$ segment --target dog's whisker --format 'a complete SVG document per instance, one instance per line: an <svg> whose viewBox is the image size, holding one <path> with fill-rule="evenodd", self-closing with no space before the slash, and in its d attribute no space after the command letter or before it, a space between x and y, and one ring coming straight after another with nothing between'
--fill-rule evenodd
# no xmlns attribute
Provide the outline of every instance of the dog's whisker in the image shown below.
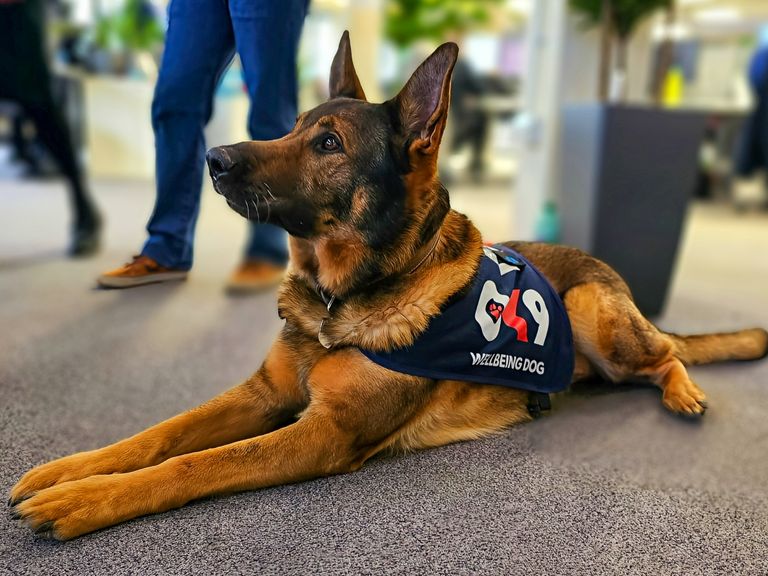
<svg viewBox="0 0 768 576"><path fill-rule="evenodd" d="M255 195L253 200L252 198L252 202L256 211L257 218L257 222L260 223L260 217L259 204L258 195Z"/></svg>

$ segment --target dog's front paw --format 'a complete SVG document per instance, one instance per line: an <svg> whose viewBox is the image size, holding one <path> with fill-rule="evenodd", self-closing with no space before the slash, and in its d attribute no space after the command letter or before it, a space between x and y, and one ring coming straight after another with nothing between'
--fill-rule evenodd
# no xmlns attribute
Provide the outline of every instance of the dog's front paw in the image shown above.
<svg viewBox="0 0 768 576"><path fill-rule="evenodd" d="M123 519L119 516L116 500L119 499L120 485L116 480L120 475L103 475L62 483L40 491L12 507L12 516L41 536L61 540L68 540L119 522Z"/></svg>
<svg viewBox="0 0 768 576"><path fill-rule="evenodd" d="M700 416L704 414L707 408L706 396L702 390L688 379L687 381L670 383L664 388L662 400L665 407L671 411L686 416Z"/></svg>
<svg viewBox="0 0 768 576"><path fill-rule="evenodd" d="M100 472L94 469L93 460L93 453L87 452L64 457L36 467L26 473L10 492L9 504L13 505L32 496L37 492L58 484L88 477Z"/></svg>

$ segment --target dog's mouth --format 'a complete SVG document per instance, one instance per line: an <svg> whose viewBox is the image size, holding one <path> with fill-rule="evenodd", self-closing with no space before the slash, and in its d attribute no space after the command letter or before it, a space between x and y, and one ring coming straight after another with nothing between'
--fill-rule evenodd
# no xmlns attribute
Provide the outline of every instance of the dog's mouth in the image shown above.
<svg viewBox="0 0 768 576"><path fill-rule="evenodd" d="M225 196L226 201L229 206L239 214L249 220L257 222L269 222L272 213L274 202L269 199L259 195L248 195L242 194L237 198L233 198L229 196Z"/></svg>
<svg viewBox="0 0 768 576"><path fill-rule="evenodd" d="M272 186L279 186L275 181L268 182L263 180L255 181L248 178L243 179L239 178L234 179L229 176L212 179L214 190L225 199L229 207L242 217L252 222L259 224L269 223L282 228L294 236L305 238L310 236L315 232L314 228L315 216L313 203L297 200L296 195L286 191L285 186L280 186L280 191L276 194L272 191Z"/></svg>
<svg viewBox="0 0 768 576"><path fill-rule="evenodd" d="M239 213L247 211L246 210L245 205L241 203L239 203L229 198L225 197L225 200L230 208Z"/></svg>
<svg viewBox="0 0 768 576"><path fill-rule="evenodd" d="M267 183L260 183L232 189L230 185L224 185L219 181L213 180L213 186L215 191L224 198L229 206L236 212L247 219L257 222L267 222L272 214L273 208L278 202Z"/></svg>

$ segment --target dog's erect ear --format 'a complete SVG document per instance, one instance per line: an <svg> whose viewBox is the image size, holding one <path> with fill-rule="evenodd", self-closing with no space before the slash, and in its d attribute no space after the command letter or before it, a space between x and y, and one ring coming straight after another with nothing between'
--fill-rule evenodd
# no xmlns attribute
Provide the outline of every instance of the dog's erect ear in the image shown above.
<svg viewBox="0 0 768 576"><path fill-rule="evenodd" d="M366 100L365 94L355 71L352 59L351 49L348 31L344 31L340 41L338 49L331 66L329 89L330 98L345 97L362 100Z"/></svg>
<svg viewBox="0 0 768 576"><path fill-rule="evenodd" d="M436 49L416 70L393 102L399 107L400 119L405 131L414 138L414 144L420 152L433 155L437 152L446 122L450 99L451 78L458 54L458 46L453 43L445 43Z"/></svg>

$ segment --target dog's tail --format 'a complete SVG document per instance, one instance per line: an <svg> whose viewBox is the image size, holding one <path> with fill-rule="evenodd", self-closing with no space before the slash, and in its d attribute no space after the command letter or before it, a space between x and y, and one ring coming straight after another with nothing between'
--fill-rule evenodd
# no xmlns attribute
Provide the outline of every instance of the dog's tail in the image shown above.
<svg viewBox="0 0 768 576"><path fill-rule="evenodd" d="M705 364L722 361L735 360L756 360L768 356L768 332L760 328L754 328L735 332L684 336L668 333L675 345L674 355L687 365Z"/></svg>

